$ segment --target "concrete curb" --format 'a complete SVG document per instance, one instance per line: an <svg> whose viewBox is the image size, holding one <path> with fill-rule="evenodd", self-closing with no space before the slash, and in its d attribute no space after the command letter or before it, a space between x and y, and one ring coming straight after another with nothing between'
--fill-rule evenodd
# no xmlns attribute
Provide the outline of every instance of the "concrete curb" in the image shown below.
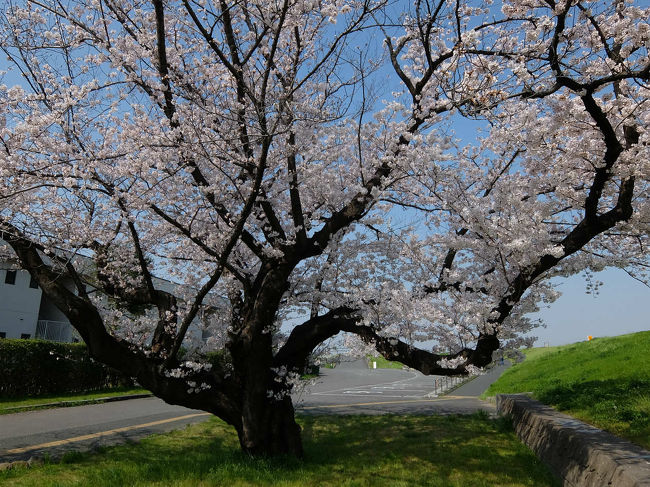
<svg viewBox="0 0 650 487"><path fill-rule="evenodd" d="M636 445L556 411L524 395L514 395L498 394L497 399L497 410L500 414L511 418L517 435L563 482L564 486L573 487L635 487L650 486L650 452Z"/></svg>
<svg viewBox="0 0 650 487"><path fill-rule="evenodd" d="M20 467L30 468L36 465L41 465L44 463L42 459L36 457L32 457L26 461L17 461L0 463L0 472L8 470L15 468Z"/></svg>
<svg viewBox="0 0 650 487"><path fill-rule="evenodd" d="M12 411L9 414L32 410L53 408L60 407L68 407L102 403L144 398L153 397L153 394L149 393L143 393L141 394L136 394L117 396L110 396L84 400L62 401L47 403L36 404L25 406L17 406L3 409L3 411Z"/></svg>

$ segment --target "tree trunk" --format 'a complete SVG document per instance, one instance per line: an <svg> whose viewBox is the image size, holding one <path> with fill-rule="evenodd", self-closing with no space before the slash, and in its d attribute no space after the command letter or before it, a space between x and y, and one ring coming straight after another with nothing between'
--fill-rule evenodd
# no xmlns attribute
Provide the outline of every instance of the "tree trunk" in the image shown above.
<svg viewBox="0 0 650 487"><path fill-rule="evenodd" d="M263 403L256 401L245 404L242 416L242 426L238 431L241 449L248 454L255 456L266 456L289 455L301 458L303 454L300 426L296 423L291 398L287 396L282 399L269 398Z"/></svg>

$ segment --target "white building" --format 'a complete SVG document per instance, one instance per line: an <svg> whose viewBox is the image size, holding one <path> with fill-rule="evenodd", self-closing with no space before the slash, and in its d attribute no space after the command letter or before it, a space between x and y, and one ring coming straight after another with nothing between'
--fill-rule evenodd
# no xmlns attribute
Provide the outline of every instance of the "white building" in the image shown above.
<svg viewBox="0 0 650 487"><path fill-rule="evenodd" d="M78 340L76 333L63 313L49 301L27 271L20 269L8 262L1 262L0 267L0 338L41 338L51 340L68 342Z"/></svg>
<svg viewBox="0 0 650 487"><path fill-rule="evenodd" d="M20 269L14 260L0 257L0 338L37 338L62 342L69 342L80 341L80 337L67 318L43 293L27 271ZM196 340L205 342L211 335L206 331L206 325L211 316L217 309L214 305L202 307L201 311L190 327L186 341L191 342ZM154 278L154 286L158 289L164 290L176 294L179 290L179 285L163 279ZM92 266L92 261L76 256L77 264ZM74 287L70 281L68 288L72 290ZM4 243L0 239L0 246Z"/></svg>

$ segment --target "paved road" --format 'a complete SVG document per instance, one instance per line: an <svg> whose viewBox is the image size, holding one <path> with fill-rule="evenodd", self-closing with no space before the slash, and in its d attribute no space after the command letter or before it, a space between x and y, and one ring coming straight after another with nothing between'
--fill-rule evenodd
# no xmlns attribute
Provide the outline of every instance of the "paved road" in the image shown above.
<svg viewBox="0 0 650 487"><path fill-rule="evenodd" d="M207 419L210 415L202 411L191 410L183 407L169 405L157 398L145 398L99 404L33 411L4 415L0 415L0 463L26 459L46 454L57 457L70 450L89 450L99 446L134 441L155 433L167 431Z"/></svg>
<svg viewBox="0 0 650 487"><path fill-rule="evenodd" d="M481 409L494 414L495 405L477 398L507 367L498 367L443 396L435 397L435 381L443 382L444 378L423 375L413 370L379 369L368 369L362 361L341 364L334 369L321 369L321 375L313 384L306 386L305 391L293 396L297 411L306 414L432 414L471 413Z"/></svg>
<svg viewBox="0 0 650 487"><path fill-rule="evenodd" d="M207 413L167 404L155 397L100 404L0 415L0 463L25 459L46 454L57 457L70 450L88 450L98 446L137 440L151 434L180 428L187 424L203 421L209 417ZM495 406L476 398L502 372L502 368L479 377L455 390L448 396L433 397L435 377L425 376L414 370L368 369L362 361L341 364L334 369L323 369L320 377L294 395L297 412L304 414L433 414L470 413L481 409L493 413Z"/></svg>
<svg viewBox="0 0 650 487"><path fill-rule="evenodd" d="M510 367L510 363L506 363L506 365L498 365L489 370L485 373L475 378L453 391L453 395L464 396L480 396L492 383L496 381L505 370Z"/></svg>

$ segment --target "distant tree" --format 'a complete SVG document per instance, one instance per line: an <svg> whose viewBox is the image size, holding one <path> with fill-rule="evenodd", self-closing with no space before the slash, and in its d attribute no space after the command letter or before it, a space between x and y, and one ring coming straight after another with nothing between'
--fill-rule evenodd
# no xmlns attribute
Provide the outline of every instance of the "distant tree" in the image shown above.
<svg viewBox="0 0 650 487"><path fill-rule="evenodd" d="M524 315L556 295L548 278L614 265L642 271L648 226L650 27L650 10L639 1L512 1L496 4L461 0L430 2L255 0L12 0L2 7L1 45L10 68L1 87L0 228L2 238L79 332L95 358L129 374L165 401L211 412L235 427L243 450L252 454L303 453L289 391L315 347L345 331L382 354L429 374L458 375L489 364L494 351L505 344L515 345L534 325ZM178 358L189 328L208 301L222 308L211 316L215 340ZM471 118L485 132L474 141L460 140L452 131ZM177 293L159 288L154 275L182 284ZM433 352L415 347L417 341L434 339L439 345ZM79 261L94 263L81 271Z"/></svg>

